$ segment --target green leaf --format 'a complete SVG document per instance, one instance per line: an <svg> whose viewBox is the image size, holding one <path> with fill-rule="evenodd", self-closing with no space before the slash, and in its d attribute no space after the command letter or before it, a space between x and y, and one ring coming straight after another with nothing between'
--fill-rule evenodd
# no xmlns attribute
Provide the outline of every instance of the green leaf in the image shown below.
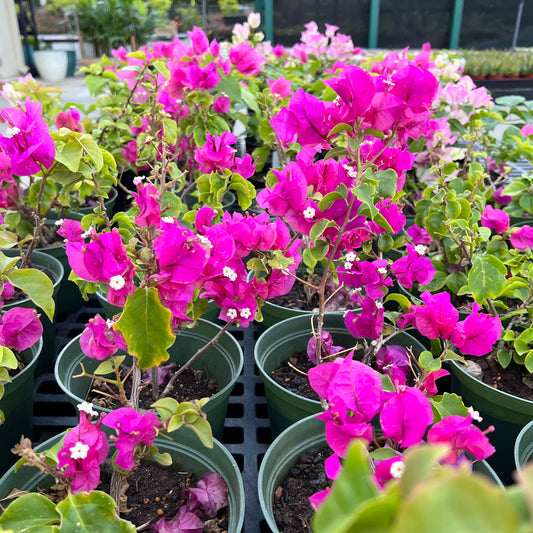
<svg viewBox="0 0 533 533"><path fill-rule="evenodd" d="M468 275L468 283L476 302L480 303L488 298L495 298L500 294L506 283L507 268L503 262L493 256L488 255L486 256L476 256L473 261L473 265Z"/></svg>
<svg viewBox="0 0 533 533"><path fill-rule="evenodd" d="M79 138L79 142L83 148L87 153L88 157L92 160L95 166L96 170L100 170L103 165L103 158L102 151L94 139L88 134L84 134Z"/></svg>
<svg viewBox="0 0 533 533"><path fill-rule="evenodd" d="M310 231L310 232L309 236L312 241L316 241L323 233L328 226L329 223L328 220L323 219L314 224Z"/></svg>
<svg viewBox="0 0 533 533"><path fill-rule="evenodd" d="M378 448L371 452L370 451L370 456L374 459L381 461L394 457L401 456L400 452L397 451L392 448L389 447L385 448Z"/></svg>
<svg viewBox="0 0 533 533"><path fill-rule="evenodd" d="M405 473L400 480L400 489L404 497L408 496L425 477L438 465L440 460L447 454L447 448L443 445L435 445L433 446L424 446L411 449L409 454L404 456L406 465ZM424 531L423 529L416 531Z"/></svg>
<svg viewBox="0 0 533 533"><path fill-rule="evenodd" d="M379 181L379 186L378 190L381 197L386 198L392 198L395 196L397 189L397 183L398 177L396 172L392 169L385 170L380 170L376 172L376 176Z"/></svg>
<svg viewBox="0 0 533 533"><path fill-rule="evenodd" d="M19 533L53 531L53 529L46 529L45 526L51 526L55 524L59 524L61 517L54 504L47 498L41 494L33 493L29 493L15 499L7 508L0 517L0 527L6 529L11 529Z"/></svg>
<svg viewBox="0 0 533 533"><path fill-rule="evenodd" d="M143 370L154 367L169 358L168 348L174 344L175 336L171 330L171 311L162 305L157 290L153 287L137 288L133 295L128 297L121 317L114 327L118 331L122 334L128 348L128 353L137 358L139 368Z"/></svg>
<svg viewBox="0 0 533 533"><path fill-rule="evenodd" d="M472 474L464 469L456 470L448 468L433 472L433 474L423 481L420 475L418 486L402 504L390 533L407 533L420 532L443 533L465 533L480 532L503 533L518 533L518 514L501 489L481 475ZM408 475L409 465L401 481Z"/></svg>
<svg viewBox="0 0 533 533"><path fill-rule="evenodd" d="M52 322L55 309L55 303L53 297L53 283L47 275L37 269L31 268L26 269L20 269L11 271L7 275L8 280L16 287L20 289L39 307L43 310Z"/></svg>
<svg viewBox="0 0 533 533"><path fill-rule="evenodd" d="M433 410L438 416L435 416L434 422L451 415L458 415L466 417L468 413L468 410L465 406L461 397L453 393L444 393L443 395L435 396L430 400Z"/></svg>
<svg viewBox="0 0 533 533"><path fill-rule="evenodd" d="M353 132L353 126L347 123L340 123L335 125L333 129L328 133L327 137L330 137L338 133L345 131Z"/></svg>
<svg viewBox="0 0 533 533"><path fill-rule="evenodd" d="M172 458L170 454L165 452L166 453L163 453L155 452L151 454L151 458L152 458L159 464L163 466L171 466L173 463Z"/></svg>
<svg viewBox="0 0 533 533"><path fill-rule="evenodd" d="M59 150L59 146L56 152L55 159L66 167L73 172L77 172L78 171L82 155L83 155L83 149L77 140L71 139L64 145Z"/></svg>
<svg viewBox="0 0 533 533"><path fill-rule="evenodd" d="M165 62L160 60L155 60L157 61L152 61L152 64L156 70L162 74L167 80L170 79L170 72Z"/></svg>
<svg viewBox="0 0 533 533"><path fill-rule="evenodd" d="M93 491L89 493L83 492L75 495L71 495L57 505L57 510L62 515L61 533L93 533L97 532L114 533L135 533L136 529L131 522L120 519L116 517L115 512L116 504L110 495L100 491Z"/></svg>
<svg viewBox="0 0 533 533"><path fill-rule="evenodd" d="M369 475L370 469L368 454L362 441L356 440L350 447L343 465L342 472L336 480L328 497L320 507L313 519L313 530L322 533L334 533L346 531L346 525L353 520L353 514L361 504L378 496L378 490Z"/></svg>
<svg viewBox="0 0 533 533"><path fill-rule="evenodd" d="M505 369L510 363L512 359L512 352L508 350L501 349L497 351L497 358L500 365Z"/></svg>
<svg viewBox="0 0 533 533"><path fill-rule="evenodd" d="M107 84L107 80L101 77L93 75L86 75L84 80L88 88L91 95L95 95L100 88Z"/></svg>
<svg viewBox="0 0 533 533"><path fill-rule="evenodd" d="M179 405L179 402L173 398L168 398L163 398L158 400L151 405L155 408L163 420L169 419L172 415L176 413Z"/></svg>
<svg viewBox="0 0 533 533"><path fill-rule="evenodd" d="M325 195L320 202L319 201L318 208L322 211L323 211L330 207L336 200L343 198L342 194L340 192L334 191Z"/></svg>
<svg viewBox="0 0 533 533"><path fill-rule="evenodd" d="M385 302L392 301L396 301L401 307L403 311L407 312L409 311L411 307L411 303L409 299L404 295L397 293L390 293L385 297Z"/></svg>
<svg viewBox="0 0 533 533"><path fill-rule="evenodd" d="M528 372L532 373L533 371L533 350L530 350L525 357L524 364Z"/></svg>
<svg viewBox="0 0 533 533"><path fill-rule="evenodd" d="M18 362L16 357L11 349L7 347L0 346L0 367L8 368L13 369L17 368Z"/></svg>
<svg viewBox="0 0 533 533"><path fill-rule="evenodd" d="M166 141L169 145L173 146L177 143L178 133L178 128L175 120L169 119L163 119L163 125L164 137Z"/></svg>
<svg viewBox="0 0 533 533"><path fill-rule="evenodd" d="M213 448L213 441L212 430L210 425L208 421L204 418L198 417L194 422L188 425L197 435L204 446L208 448Z"/></svg>
<svg viewBox="0 0 533 533"><path fill-rule="evenodd" d="M419 356L418 361L421 367L429 372L438 371L441 367L441 362L440 358L434 358L432 353L426 350L421 352Z"/></svg>
<svg viewBox="0 0 533 533"><path fill-rule="evenodd" d="M317 240L314 246L310 248L310 252L312 256L317 262L322 260L325 257L329 250L329 246L326 241L321 240Z"/></svg>
<svg viewBox="0 0 533 533"><path fill-rule="evenodd" d="M458 273L449 274L446 278L445 283L448 288L452 293L457 294L458 292L463 286L468 285L468 279L466 275L462 272L456 272Z"/></svg>
<svg viewBox="0 0 533 533"><path fill-rule="evenodd" d="M226 76L221 79L217 85L217 90L226 94L233 102L241 100L241 85L237 79L230 76Z"/></svg>

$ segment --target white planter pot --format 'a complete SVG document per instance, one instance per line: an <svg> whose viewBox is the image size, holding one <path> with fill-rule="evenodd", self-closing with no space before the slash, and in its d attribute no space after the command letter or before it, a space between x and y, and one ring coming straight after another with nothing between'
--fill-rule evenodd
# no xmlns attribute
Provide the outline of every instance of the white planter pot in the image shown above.
<svg viewBox="0 0 533 533"><path fill-rule="evenodd" d="M68 63L68 57L66 51L60 50L40 50L33 53L35 64L40 77L43 81L52 83L60 81L66 78Z"/></svg>

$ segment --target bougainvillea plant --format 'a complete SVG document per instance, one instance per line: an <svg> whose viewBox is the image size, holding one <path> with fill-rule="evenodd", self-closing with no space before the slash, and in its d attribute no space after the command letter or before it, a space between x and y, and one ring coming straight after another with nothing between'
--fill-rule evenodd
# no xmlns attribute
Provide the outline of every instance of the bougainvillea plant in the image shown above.
<svg viewBox="0 0 533 533"><path fill-rule="evenodd" d="M326 475L334 480L342 470L341 460L346 454L352 441L357 438L362 439L370 449L370 457L374 462L374 482L381 488L390 480L401 477L405 467L402 456L405 450L425 442L432 444L446 444L449 452L441 459L444 463L455 465L468 461L468 456L481 461L495 452L486 435L495 429L491 426L483 431L473 424L474 419L481 420L478 413L471 409L467 410L458 396L447 393L430 399L435 393L426 388L424 393L421 387L408 385L407 380L411 371L408 356L396 353L394 359L389 359L386 366L389 379L384 380L383 375L363 363L353 360L353 352L346 357L323 363L311 369L309 375L311 387L327 402L327 411L317 416L325 422L326 440L334 453L326 460ZM313 504L317 506L330 494L328 489L311 497ZM379 416L379 426L375 421Z"/></svg>
<svg viewBox="0 0 533 533"><path fill-rule="evenodd" d="M12 451L22 457L20 463L38 468L55 479L54 488L59 498L89 492L89 498L101 498L92 493L101 483L101 466L108 458L111 444L117 449L111 460L114 468L111 483L111 495L118 504L118 511L127 517L127 502L124 497L128 477L144 458L148 457L168 467L173 461L168 453L160 453L154 443L155 437L164 432L170 432L187 425L195 430L204 445L212 447L213 443L210 429L201 410L206 401L177 403L168 399L154 405L162 419L152 412L141 413L129 407L120 408L108 414L96 412L91 404L84 402L78 406L80 413L80 423L73 428L50 450L38 453L33 449L29 439L22 438ZM190 531L202 532L204 525L199 515L211 517L228 504L226 483L220 474L212 472L203 475L197 486L185 489L182 495L184 503L174 517L166 516L151 524L151 531L157 532L174 531L183 531L186 523ZM106 426L114 431L105 432L101 426ZM101 526L106 523L103 516Z"/></svg>

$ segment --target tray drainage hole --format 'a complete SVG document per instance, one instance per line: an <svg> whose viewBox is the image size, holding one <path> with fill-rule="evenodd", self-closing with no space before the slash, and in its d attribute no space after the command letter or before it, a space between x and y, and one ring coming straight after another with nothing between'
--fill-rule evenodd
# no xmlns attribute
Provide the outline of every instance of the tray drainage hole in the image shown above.
<svg viewBox="0 0 533 533"><path fill-rule="evenodd" d="M222 437L222 441L226 444L242 444L244 441L244 432L243 428L239 427L234 427L228 426L224 428Z"/></svg>
<svg viewBox="0 0 533 533"><path fill-rule="evenodd" d="M244 393L244 387L243 383L237 382L234 387L231 393L231 396L242 396Z"/></svg>
<svg viewBox="0 0 533 533"><path fill-rule="evenodd" d="M258 454L256 459L257 463L257 470L259 471L261 464L265 454L263 453L259 453L261 454Z"/></svg>
<svg viewBox="0 0 533 533"><path fill-rule="evenodd" d="M270 444L272 441L271 433L270 432L270 428L266 427L258 427L260 428L256 428L256 434L257 442L261 444Z"/></svg>
<svg viewBox="0 0 533 533"><path fill-rule="evenodd" d="M266 419L268 418L268 412L267 405L265 404L256 404L255 407L255 413L257 418L261 418Z"/></svg>
<svg viewBox="0 0 533 533"><path fill-rule="evenodd" d="M255 388L255 392L256 396L265 396L265 391L264 384L262 383L256 383Z"/></svg>
<svg viewBox="0 0 533 533"><path fill-rule="evenodd" d="M226 418L243 418L244 414L244 405L239 403L230 403L229 402L227 411Z"/></svg>

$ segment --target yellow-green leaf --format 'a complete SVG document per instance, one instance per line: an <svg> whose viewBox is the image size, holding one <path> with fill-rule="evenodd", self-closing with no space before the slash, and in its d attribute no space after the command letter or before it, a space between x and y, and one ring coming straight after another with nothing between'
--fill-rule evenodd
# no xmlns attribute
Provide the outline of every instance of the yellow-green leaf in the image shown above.
<svg viewBox="0 0 533 533"><path fill-rule="evenodd" d="M175 337L171 329L171 322L172 316L170 310L162 305L157 290L153 287L137 288L132 296L128 297L121 317L113 328L122 334L130 354L138 359L138 367L143 370L154 367L169 359L168 348L174 344Z"/></svg>
<svg viewBox="0 0 533 533"><path fill-rule="evenodd" d="M7 277L14 286L20 289L39 307L43 310L52 322L55 309L55 303L53 297L53 283L47 275L39 270L32 268L15 270L8 273Z"/></svg>

